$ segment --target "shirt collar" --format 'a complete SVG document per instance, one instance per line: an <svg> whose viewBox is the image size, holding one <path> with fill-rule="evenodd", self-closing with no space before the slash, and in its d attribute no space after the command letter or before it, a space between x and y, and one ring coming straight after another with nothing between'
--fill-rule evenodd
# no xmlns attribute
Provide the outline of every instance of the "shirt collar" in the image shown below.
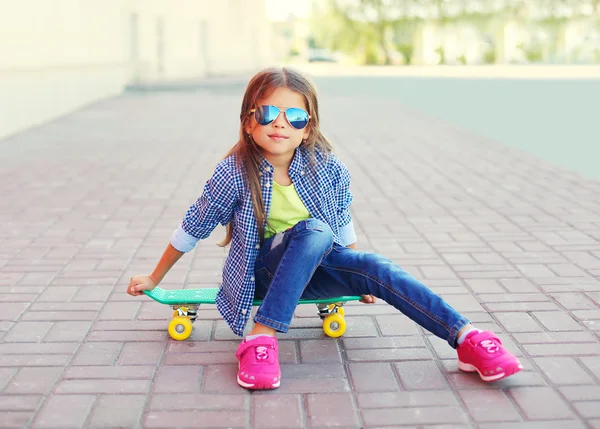
<svg viewBox="0 0 600 429"><path fill-rule="evenodd" d="M302 172L306 163L306 159L305 148L299 147L295 150L293 158L288 171L289 175L292 179ZM260 165L260 170L263 172L273 172L273 166L263 156Z"/></svg>

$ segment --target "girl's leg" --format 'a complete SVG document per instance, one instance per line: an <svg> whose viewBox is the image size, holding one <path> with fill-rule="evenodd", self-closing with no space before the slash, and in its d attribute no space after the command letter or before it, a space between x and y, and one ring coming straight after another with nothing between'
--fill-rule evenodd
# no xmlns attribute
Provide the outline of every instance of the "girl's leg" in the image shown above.
<svg viewBox="0 0 600 429"><path fill-rule="evenodd" d="M333 235L329 226L315 219L308 219L300 222L283 234L279 234L264 243L255 266L255 297L264 299L254 319L255 326L250 335L243 340L236 353L239 363L237 381L241 386L251 389L272 389L279 386L281 373L278 358L278 344L274 331L287 332L299 299L321 261L330 252L333 241Z"/></svg>
<svg viewBox="0 0 600 429"><path fill-rule="evenodd" d="M295 309L299 300L317 268L332 248L333 242L333 235L328 225L316 219L308 219L298 223L291 229L268 240L261 251L255 265L255 274L256 282L255 297L263 300L254 319L255 322L280 332L287 332Z"/></svg>
<svg viewBox="0 0 600 429"><path fill-rule="evenodd" d="M471 327L468 320L460 315L440 297L388 259L376 254L361 252L335 245L320 265L305 293L325 298L351 294L371 294L383 299L426 329L445 340L454 348L458 348L458 365L461 370L471 372L477 371L484 381L494 381L507 377L521 370L522 366L517 358L504 348L496 335L488 331L478 331ZM459 336L464 329L465 335ZM469 326L471 332L465 332Z"/></svg>
<svg viewBox="0 0 600 429"><path fill-rule="evenodd" d="M371 294L382 299L403 313L421 326L449 343L451 347L456 348L456 341L461 330L471 323L463 317L440 297L419 281L388 259L378 254L356 251L352 249L334 245L332 250L323 261L306 289L306 293L321 298L338 296Z"/></svg>

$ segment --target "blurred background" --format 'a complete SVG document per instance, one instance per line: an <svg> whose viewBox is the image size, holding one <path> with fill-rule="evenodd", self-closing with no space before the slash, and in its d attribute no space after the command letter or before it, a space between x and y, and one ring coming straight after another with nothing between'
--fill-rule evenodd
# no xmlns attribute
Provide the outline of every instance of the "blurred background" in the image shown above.
<svg viewBox="0 0 600 429"><path fill-rule="evenodd" d="M276 16L279 22L273 27L278 40L277 54L281 59L304 61L338 61L355 64L405 65L526 64L536 63L585 64L600 62L600 0L299 0L292 3L287 16ZM271 0L269 6L286 2Z"/></svg>
<svg viewBox="0 0 600 429"><path fill-rule="evenodd" d="M322 94L356 97L388 97L487 136L524 149L598 179L600 174L592 159L598 159L597 101L600 97L600 42L600 0L128 0L0 0L0 139L51 120L96 101L117 96L128 90L192 89L217 82L237 82L238 92L256 70L267 66L289 64L306 71L315 79Z"/></svg>

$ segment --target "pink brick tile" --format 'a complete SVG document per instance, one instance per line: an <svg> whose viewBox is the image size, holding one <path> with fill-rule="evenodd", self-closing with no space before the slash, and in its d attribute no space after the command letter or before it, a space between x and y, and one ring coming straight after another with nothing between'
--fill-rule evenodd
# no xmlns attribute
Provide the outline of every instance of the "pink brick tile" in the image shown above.
<svg viewBox="0 0 600 429"><path fill-rule="evenodd" d="M145 404L146 399L146 395L102 395L97 400L88 426L90 429L103 428L131 428L136 427L141 419Z"/></svg>
<svg viewBox="0 0 600 429"><path fill-rule="evenodd" d="M422 390L445 389L449 388L448 382L434 361L407 361L405 362L395 363L394 366L399 375L401 385L406 390Z"/></svg>
<svg viewBox="0 0 600 429"><path fill-rule="evenodd" d="M222 364L238 363L234 353L216 352L211 352L209 353L170 353L165 356L164 363L167 365L199 365Z"/></svg>
<svg viewBox="0 0 600 429"><path fill-rule="evenodd" d="M446 424L467 423L468 419L464 412L458 407L441 407L432 407L422 408L418 407L402 408L371 409L362 411L363 420L366 426L377 426L396 425L399 421L404 425Z"/></svg>
<svg viewBox="0 0 600 429"><path fill-rule="evenodd" d="M66 369L63 374L62 380L73 379L134 379L149 380L153 378L156 368L153 366L74 366Z"/></svg>
<svg viewBox="0 0 600 429"><path fill-rule="evenodd" d="M59 429L70 428L82 428L95 401L96 397L92 395L52 395L46 402L36 417L34 423L33 428L55 428Z"/></svg>
<svg viewBox="0 0 600 429"><path fill-rule="evenodd" d="M55 392L59 394L130 394L135 393L146 394L149 390L151 384L149 380L115 379L72 379L60 381L57 385Z"/></svg>
<svg viewBox="0 0 600 429"><path fill-rule="evenodd" d="M80 342L84 340L88 334L92 325L93 321L79 321L75 322L57 321L53 325L46 336L43 339L44 342ZM34 322L37 323L44 323L42 322Z"/></svg>
<svg viewBox="0 0 600 429"><path fill-rule="evenodd" d="M553 385L574 385L595 384L596 382L591 375L589 375L575 359L570 357L555 357L534 358L533 360Z"/></svg>
<svg viewBox="0 0 600 429"><path fill-rule="evenodd" d="M172 427L173 422L177 422L177 427L182 429L211 428L247 428L249 417L247 412L239 411L178 411L174 412L164 411L159 412L151 412L146 415L144 421L144 427L149 428L167 428Z"/></svg>
<svg viewBox="0 0 600 429"><path fill-rule="evenodd" d="M427 360L432 358L430 351L425 348L404 348L400 349L383 349L361 350L347 350L347 357L348 361L353 362L376 361L393 361L416 360Z"/></svg>
<svg viewBox="0 0 600 429"><path fill-rule="evenodd" d="M53 388L59 376L64 369L60 367L21 367L10 383L6 387L3 392L4 393L13 395L16 394L49 394Z"/></svg>
<svg viewBox="0 0 600 429"><path fill-rule="evenodd" d="M0 303L0 321L17 321L20 316L25 310L29 305L29 303Z"/></svg>
<svg viewBox="0 0 600 429"><path fill-rule="evenodd" d="M511 402L506 397L502 391L498 390L463 390L458 392L468 411L476 422L497 422L520 421L521 417Z"/></svg>
<svg viewBox="0 0 600 429"><path fill-rule="evenodd" d="M33 355L40 354L40 355L63 354L73 354L77 350L78 344L76 343L5 343L0 345L0 355L7 355L11 354L16 355L23 355L21 354Z"/></svg>
<svg viewBox="0 0 600 429"><path fill-rule="evenodd" d="M0 411L0 422L2 429L21 429L27 426L28 422L31 421L34 415L34 411Z"/></svg>
<svg viewBox="0 0 600 429"><path fill-rule="evenodd" d="M555 391L547 387L523 387L518 389L510 389L508 393L519 407L528 420L542 420L565 419L572 418L573 416L569 408L558 395Z"/></svg>
<svg viewBox="0 0 600 429"><path fill-rule="evenodd" d="M169 366L163 362L163 366L161 366L158 372L154 387L154 393L163 393L167 392L176 393L195 393L200 392L204 372L202 366L191 366L181 365Z"/></svg>
<svg viewBox="0 0 600 429"><path fill-rule="evenodd" d="M225 394L246 394L246 390L241 387L237 384L237 376L238 364L227 364L225 365L210 365L206 367L204 383L202 387L202 393Z"/></svg>
<svg viewBox="0 0 600 429"><path fill-rule="evenodd" d="M99 320L123 320L125 321L134 320L136 316L140 309L141 303L128 303L130 302L124 303L110 302L105 304L102 310L99 315Z"/></svg>
<svg viewBox="0 0 600 429"><path fill-rule="evenodd" d="M66 366L72 356L71 355L57 354L55 355L33 355L29 356L25 355L0 355L0 367L14 367L37 366Z"/></svg>
<svg viewBox="0 0 600 429"><path fill-rule="evenodd" d="M253 414L252 428L271 428L275 429L298 428L303 428L302 399L300 395L252 395L253 410Z"/></svg>
<svg viewBox="0 0 600 429"><path fill-rule="evenodd" d="M43 395L16 395L12 394L8 395L0 394L0 411L35 411L38 407L43 399Z"/></svg>
<svg viewBox="0 0 600 429"><path fill-rule="evenodd" d="M446 406L456 406L457 402L452 392L448 391L443 391L434 390L430 391L393 392L361 393L357 394L357 404L361 409L380 408L417 407Z"/></svg>
<svg viewBox="0 0 600 429"><path fill-rule="evenodd" d="M300 341L300 357L302 363L342 363L340 353L337 342L333 341L305 340L307 341Z"/></svg>
<svg viewBox="0 0 600 429"><path fill-rule="evenodd" d="M124 346L122 343L112 342L107 343L95 342L82 344L77 354L73 360L71 365L114 365L122 351Z"/></svg>
<svg viewBox="0 0 600 429"><path fill-rule="evenodd" d="M169 336L166 329L164 331L160 330L156 331L99 331L95 330L90 333L87 338L87 341L95 341L104 342L108 341L127 342L137 342L135 341L144 342L151 341L163 343L169 338Z"/></svg>
<svg viewBox="0 0 600 429"><path fill-rule="evenodd" d="M348 365L353 391L358 392L375 392L396 391L400 390L400 388L393 370L390 363L355 363Z"/></svg>
<svg viewBox="0 0 600 429"><path fill-rule="evenodd" d="M165 348L165 344L160 342L131 342L124 345L123 350L119 358L118 363L120 365L157 365L163 355Z"/></svg>
<svg viewBox="0 0 600 429"><path fill-rule="evenodd" d="M234 394L214 394L192 393L178 393L173 391L169 394L154 394L148 408L153 411L174 411L197 410L249 410L250 398L249 394L244 395Z"/></svg>
<svg viewBox="0 0 600 429"><path fill-rule="evenodd" d="M309 427L354 427L359 428L360 426L356 409L350 394L342 393L332 393L328 394L307 394L307 411Z"/></svg>

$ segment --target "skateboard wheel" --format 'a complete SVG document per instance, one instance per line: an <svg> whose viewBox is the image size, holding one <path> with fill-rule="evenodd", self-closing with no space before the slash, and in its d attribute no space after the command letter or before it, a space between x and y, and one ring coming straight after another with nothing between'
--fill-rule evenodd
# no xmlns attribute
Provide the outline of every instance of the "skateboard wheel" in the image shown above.
<svg viewBox="0 0 600 429"><path fill-rule="evenodd" d="M337 307L337 313L341 315L342 317L345 316L345 311L343 307Z"/></svg>
<svg viewBox="0 0 600 429"><path fill-rule="evenodd" d="M192 323L188 317L182 316L175 316L171 321L168 327L168 331L172 339L180 341L187 339L191 335L192 329Z"/></svg>
<svg viewBox="0 0 600 429"><path fill-rule="evenodd" d="M332 313L325 318L323 322L323 330L326 335L333 338L337 338L343 335L346 329L346 323L344 318L342 314L336 313Z"/></svg>

